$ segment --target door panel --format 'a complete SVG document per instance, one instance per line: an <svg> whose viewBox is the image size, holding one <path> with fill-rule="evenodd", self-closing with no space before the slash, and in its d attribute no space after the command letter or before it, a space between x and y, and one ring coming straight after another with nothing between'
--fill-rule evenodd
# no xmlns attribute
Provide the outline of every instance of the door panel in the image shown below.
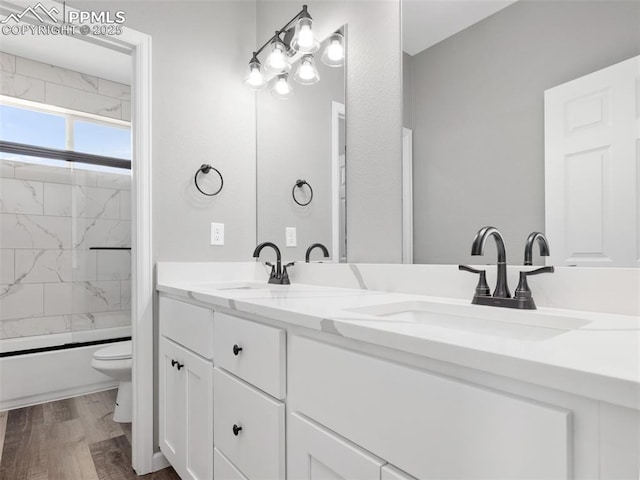
<svg viewBox="0 0 640 480"><path fill-rule="evenodd" d="M638 83L640 67L639 56L545 91L545 203L546 233L552 248L548 263L556 265L603 266L640 266L640 243L638 213L640 209L638 194L640 175L638 168L638 141L640 137L638 118Z"/></svg>
<svg viewBox="0 0 640 480"><path fill-rule="evenodd" d="M160 449L174 467L179 470L179 466L184 464L184 454L186 442L184 425L185 421L185 376L171 363L177 361L184 364L184 356L178 347L165 338L161 338L159 348L160 357L159 368L159 390L160 394L159 407Z"/></svg>

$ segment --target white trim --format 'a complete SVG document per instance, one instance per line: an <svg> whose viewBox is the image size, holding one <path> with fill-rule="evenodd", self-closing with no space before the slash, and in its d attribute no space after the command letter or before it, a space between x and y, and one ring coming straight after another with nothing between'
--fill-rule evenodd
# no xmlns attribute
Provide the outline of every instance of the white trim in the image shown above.
<svg viewBox="0 0 640 480"><path fill-rule="evenodd" d="M88 119L95 123L109 126L130 127L131 121L122 120L90 113L32 101L0 94L0 104L37 111L50 114L69 117L73 120L83 120Z"/></svg>
<svg viewBox="0 0 640 480"><path fill-rule="evenodd" d="M413 163L412 140L412 130L403 127L402 142L403 149L402 164L402 217L403 233L402 264L413 264Z"/></svg>
<svg viewBox="0 0 640 480"><path fill-rule="evenodd" d="M132 457L132 466L139 476L151 472L154 466L154 424L153 311L152 241L151 178L151 98L151 36L125 27L119 36L98 36L90 35L74 37L79 41L89 41L101 46L130 54L132 58L132 129L133 147L132 222L135 227L132 232L132 288L133 394ZM3 0L1 9L20 12L34 2L28 0ZM49 0L39 0L47 8L60 7L60 3ZM67 11L78 10L67 7Z"/></svg>
<svg viewBox="0 0 640 480"><path fill-rule="evenodd" d="M153 456L152 466L153 465L152 471L157 471L161 470L170 466L170 464L162 452L156 452Z"/></svg>
<svg viewBox="0 0 640 480"><path fill-rule="evenodd" d="M332 133L331 137L332 141L331 154L332 161L331 172L331 183L332 227L332 233L331 258L333 262L340 263L340 217L339 213L340 175L340 155L345 152L340 152L340 134L339 119L345 117L345 104L332 101L332 111L331 124Z"/></svg>

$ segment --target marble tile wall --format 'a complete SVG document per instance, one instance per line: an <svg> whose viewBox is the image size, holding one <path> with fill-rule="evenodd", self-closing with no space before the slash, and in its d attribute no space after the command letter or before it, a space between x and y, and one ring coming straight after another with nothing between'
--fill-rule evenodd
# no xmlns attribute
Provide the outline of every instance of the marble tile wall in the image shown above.
<svg viewBox="0 0 640 480"><path fill-rule="evenodd" d="M16 161L0 160L0 339L107 328L130 325L131 287L131 255L129 250L91 250L91 247L127 247L131 246L130 176L61 167L42 166Z"/></svg>
<svg viewBox="0 0 640 480"><path fill-rule="evenodd" d="M130 121L131 99L130 87L116 82L42 63L25 58L0 52L0 93L5 95L57 106L117 119Z"/></svg>

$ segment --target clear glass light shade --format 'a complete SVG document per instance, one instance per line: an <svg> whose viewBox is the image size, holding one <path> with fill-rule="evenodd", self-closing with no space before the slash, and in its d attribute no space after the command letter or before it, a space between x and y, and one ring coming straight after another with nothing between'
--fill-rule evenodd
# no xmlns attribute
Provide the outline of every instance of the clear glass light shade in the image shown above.
<svg viewBox="0 0 640 480"><path fill-rule="evenodd" d="M298 20L296 24L294 36L291 42L291 48L295 51L301 53L315 53L319 48L319 42L314 37L312 27L312 18L303 16Z"/></svg>
<svg viewBox="0 0 640 480"><path fill-rule="evenodd" d="M286 48L283 42L278 37L272 41L269 54L265 63L265 69L272 73L288 72L291 67L286 52Z"/></svg>
<svg viewBox="0 0 640 480"><path fill-rule="evenodd" d="M271 92L274 97L281 99L287 99L293 95L293 89L291 85L288 80L288 74L279 74L274 80L272 90Z"/></svg>
<svg viewBox="0 0 640 480"><path fill-rule="evenodd" d="M312 55L308 54L302 57L300 61L297 69L294 76L294 80L298 83L305 85L311 85L317 83L320 79L317 68L316 69L314 58Z"/></svg>
<svg viewBox="0 0 640 480"><path fill-rule="evenodd" d="M260 63L257 59L250 61L247 75L245 77L244 82L247 87L254 89L258 89L262 88L265 84L265 80Z"/></svg>
<svg viewBox="0 0 640 480"><path fill-rule="evenodd" d="M322 61L325 65L333 67L340 67L344 65L345 52L344 45L344 38L342 34L337 32L330 37L322 55Z"/></svg>

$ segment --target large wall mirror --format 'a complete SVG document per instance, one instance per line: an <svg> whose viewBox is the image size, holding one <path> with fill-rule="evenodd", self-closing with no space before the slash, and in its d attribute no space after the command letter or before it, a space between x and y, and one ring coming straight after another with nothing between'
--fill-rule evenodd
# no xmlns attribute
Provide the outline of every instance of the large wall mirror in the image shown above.
<svg viewBox="0 0 640 480"><path fill-rule="evenodd" d="M638 143L638 84L640 45L640 2L608 0L428 1L403 0L403 67L406 187L403 194L413 209L405 209L405 230L412 237L412 250L404 254L415 263L455 264L480 261L469 254L473 236L484 224L498 227L505 237L509 264L522 264L525 240L531 231L542 231L549 237L553 265L602 266L638 266ZM480 263L496 261L493 247L489 245ZM547 231L555 224L572 231Z"/></svg>
<svg viewBox="0 0 640 480"><path fill-rule="evenodd" d="M302 84L293 78L305 58L299 55L289 57L292 66L287 79L288 85L283 85L280 92L276 91L278 78L273 78L268 86L257 92L257 242L273 241L279 246L286 261L304 261L307 248L316 242L326 246L329 256L325 261L346 261L346 201L345 112L345 51L347 44L346 25L330 25L310 7L314 32L331 32L317 39L321 44L317 52L313 54L319 80L312 84ZM261 43L273 35L274 31L295 14L300 5L290 2L275 2L257 1L257 40ZM311 260L324 259L321 249L314 249ZM286 94L287 87L292 89L292 94ZM337 60L341 54L344 60Z"/></svg>

